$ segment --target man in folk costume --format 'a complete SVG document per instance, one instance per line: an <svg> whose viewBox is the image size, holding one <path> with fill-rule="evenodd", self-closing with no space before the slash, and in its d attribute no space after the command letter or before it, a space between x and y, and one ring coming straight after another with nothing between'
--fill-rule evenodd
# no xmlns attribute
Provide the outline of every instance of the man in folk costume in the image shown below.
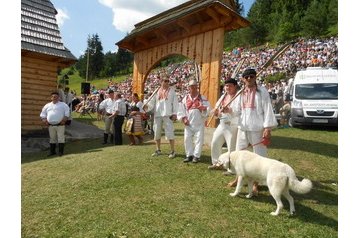
<svg viewBox="0 0 358 238"><path fill-rule="evenodd" d="M65 134L65 124L68 119L70 115L70 111L68 106L66 103L59 101L59 93L54 91L51 95L51 102L47 103L43 108L40 114L40 117L42 121L48 128L50 139L50 152L48 156L52 156L56 154L56 145L58 142L59 148L59 156L62 156L64 152Z"/></svg>
<svg viewBox="0 0 358 238"><path fill-rule="evenodd" d="M211 143L211 153L212 165L209 166L208 169L223 169L222 162L218 161L219 157L222 153L222 148L224 143L226 142L229 153L230 152L235 150L237 133L238 129L238 115L234 112L233 108L238 107L238 97L235 98L235 96L238 91L238 85L236 80L232 78L225 81L224 90L225 92L218 100L212 113L220 119L220 122L217 128L215 129Z"/></svg>
<svg viewBox="0 0 358 238"><path fill-rule="evenodd" d="M190 80L188 85L189 89L189 93L185 96L182 101L179 105L178 114L178 119L182 121L185 125L184 134L184 142L186 154L186 158L182 162L190 162L197 163L199 160L201 155L204 138L205 121L208 115L208 113L211 109L210 104L206 97L200 94L198 88L198 84L195 79Z"/></svg>
<svg viewBox="0 0 358 238"><path fill-rule="evenodd" d="M169 84L169 79L165 75L161 75L161 85L156 93L147 104L144 109L149 112L153 110L154 114L154 120L153 124L154 138L156 146L156 151L151 156L157 156L161 154L161 132L163 126L164 128L166 138L170 143L171 151L168 157L173 159L176 155L174 146L175 144L174 135L174 128L173 121L177 120L178 103L178 99L175 90Z"/></svg>
<svg viewBox="0 0 358 238"><path fill-rule="evenodd" d="M113 121L114 139L114 144L117 145L122 145L123 143L122 130L122 125L123 125L126 113L126 104L123 98L122 97L121 93L117 92L114 97L115 101L114 105L113 106L112 115L108 117L110 117Z"/></svg>
<svg viewBox="0 0 358 238"><path fill-rule="evenodd" d="M104 132L104 140L102 144L107 144L109 135L110 135L110 143L113 143L113 127L112 129L113 121L113 117L115 101L116 101L114 98L114 91L110 89L108 91L108 98L107 98L101 102L99 106L99 110L104 112L105 131Z"/></svg>
<svg viewBox="0 0 358 238"><path fill-rule="evenodd" d="M253 152L267 158L267 145L269 144L269 140L271 136L271 129L277 126L278 124L274 114L269 93L265 87L256 85L256 69L248 68L242 73L242 80L244 84L244 89L238 98L238 106L233 108L234 112L239 115L239 121L237 137L236 150L241 150L246 149L251 145L253 148ZM253 186L253 191L256 195L258 192L258 185L256 181ZM233 186L237 184L235 180L228 185Z"/></svg>

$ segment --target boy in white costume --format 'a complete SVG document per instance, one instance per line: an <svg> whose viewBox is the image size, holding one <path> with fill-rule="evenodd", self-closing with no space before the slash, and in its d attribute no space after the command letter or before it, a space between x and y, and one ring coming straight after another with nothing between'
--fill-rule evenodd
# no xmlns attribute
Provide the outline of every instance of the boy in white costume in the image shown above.
<svg viewBox="0 0 358 238"><path fill-rule="evenodd" d="M216 109L212 112L220 119L220 123L214 132L211 144L211 153L212 165L209 166L208 169L223 169L222 164L218 161L219 157L222 153L222 145L226 142L229 153L230 152L235 150L237 133L238 129L238 117L237 113L232 109L238 107L238 96L233 101L233 99L238 91L238 85L235 79L232 78L225 81L224 89L226 93L221 96L217 102L215 106ZM227 104L230 103L230 105Z"/></svg>

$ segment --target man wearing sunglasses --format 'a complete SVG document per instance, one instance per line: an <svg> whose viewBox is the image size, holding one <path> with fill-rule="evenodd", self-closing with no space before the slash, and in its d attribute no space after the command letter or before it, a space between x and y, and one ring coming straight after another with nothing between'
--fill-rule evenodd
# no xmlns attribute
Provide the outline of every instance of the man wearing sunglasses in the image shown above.
<svg viewBox="0 0 358 238"><path fill-rule="evenodd" d="M178 103L178 99L175 90L170 85L169 78L165 75L161 75L161 85L155 96L148 102L148 107L146 111L152 111L153 109L154 115L153 128L154 134L154 138L156 146L156 151L152 155L153 157L161 155L161 137L162 127L164 128L166 139L169 140L171 151L168 157L173 159L176 155L174 147L174 128L173 121L177 120Z"/></svg>
<svg viewBox="0 0 358 238"><path fill-rule="evenodd" d="M236 144L236 150L241 150L246 149L251 145L253 148L253 152L267 158L267 147L271 134L271 129L277 126L277 122L273 110L270 96L265 87L256 85L256 69L248 68L243 72L241 81L244 83L244 91L239 95L238 107L232 109L239 115L239 123ZM253 188L253 192L257 195L258 191L257 183L255 181ZM236 182L231 182L230 185L234 186Z"/></svg>

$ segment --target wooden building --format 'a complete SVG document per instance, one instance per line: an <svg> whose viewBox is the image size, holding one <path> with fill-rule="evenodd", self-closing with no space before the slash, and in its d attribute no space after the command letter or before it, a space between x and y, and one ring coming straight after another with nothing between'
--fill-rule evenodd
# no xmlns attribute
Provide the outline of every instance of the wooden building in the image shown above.
<svg viewBox="0 0 358 238"><path fill-rule="evenodd" d="M232 0L191 0L137 24L130 34L120 41L116 43L119 47L127 49L134 52L133 85L133 92L143 93L145 81L152 68L157 65L160 61L172 55L180 54L187 57L195 61L201 69L201 76L200 89L201 93L207 97L213 107L219 97L220 77L224 38L224 32L249 26L250 22L238 14L236 10L236 3ZM210 126L215 128L215 121Z"/></svg>
<svg viewBox="0 0 358 238"><path fill-rule="evenodd" d="M56 22L56 17L57 12L52 3L48 0L21 0L21 134L35 133L43 130L39 116L42 108L46 103L50 101L50 92L57 90L57 72L61 69L72 65L77 61L76 57L64 46L60 34L59 28Z"/></svg>

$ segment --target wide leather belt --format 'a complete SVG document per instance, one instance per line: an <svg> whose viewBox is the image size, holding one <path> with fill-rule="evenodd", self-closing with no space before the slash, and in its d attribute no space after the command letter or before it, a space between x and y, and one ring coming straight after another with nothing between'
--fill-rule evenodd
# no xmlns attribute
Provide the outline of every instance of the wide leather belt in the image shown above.
<svg viewBox="0 0 358 238"><path fill-rule="evenodd" d="M49 126L61 126L61 124L59 123L57 124L49 124Z"/></svg>

